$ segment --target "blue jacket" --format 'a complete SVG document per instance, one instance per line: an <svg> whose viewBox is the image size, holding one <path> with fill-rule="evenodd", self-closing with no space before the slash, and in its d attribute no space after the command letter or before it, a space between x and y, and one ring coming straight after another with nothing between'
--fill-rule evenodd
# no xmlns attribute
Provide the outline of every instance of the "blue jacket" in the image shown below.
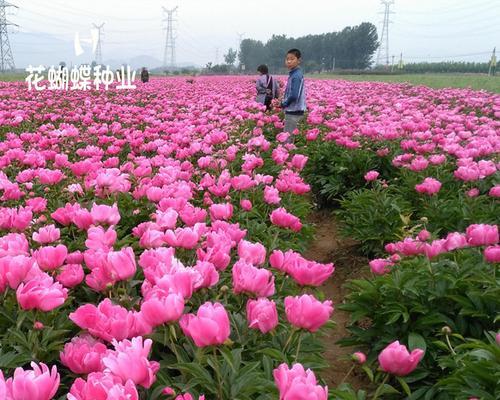
<svg viewBox="0 0 500 400"><path fill-rule="evenodd" d="M287 113L291 113L304 112L306 109L306 94L304 82L304 78L302 70L298 67L293 69L289 72L289 76L286 87L282 104L283 109Z"/></svg>

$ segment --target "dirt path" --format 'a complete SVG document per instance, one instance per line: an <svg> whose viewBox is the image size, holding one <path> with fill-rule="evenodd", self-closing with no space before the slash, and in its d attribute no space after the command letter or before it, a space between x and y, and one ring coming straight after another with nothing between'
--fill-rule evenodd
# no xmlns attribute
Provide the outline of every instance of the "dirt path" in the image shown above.
<svg viewBox="0 0 500 400"><path fill-rule="evenodd" d="M334 305L342 304L346 291L342 286L347 280L361 277L366 270L367 260L362 257L354 255L353 248L354 242L347 240L343 240L339 237L335 220L329 211L318 211L311 216L310 221L316 225L316 232L315 239L305 254L306 258L324 263L333 262L336 268L334 273L322 288L327 298L333 300ZM334 387L340 384L345 375L352 365L352 361L349 360L350 354L360 349L341 347L335 344L338 340L347 335L346 327L349 321L349 313L336 309L333 316L336 326L325 339L326 352L325 356L331 367L329 372L323 375L329 387ZM367 385L363 376L352 374L346 381L351 384L357 389Z"/></svg>

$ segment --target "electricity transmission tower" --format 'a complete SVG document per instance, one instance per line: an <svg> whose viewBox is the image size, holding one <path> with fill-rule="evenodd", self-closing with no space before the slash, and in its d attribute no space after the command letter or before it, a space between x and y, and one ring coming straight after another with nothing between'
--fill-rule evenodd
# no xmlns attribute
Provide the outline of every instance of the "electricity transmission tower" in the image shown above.
<svg viewBox="0 0 500 400"><path fill-rule="evenodd" d="M101 44L102 44L101 40L103 36L103 29L104 23L100 25L93 24L94 28L98 31L97 43L95 51L95 60L98 65L103 63L102 62L102 49Z"/></svg>
<svg viewBox="0 0 500 400"><path fill-rule="evenodd" d="M166 35L164 54L164 58L163 63L165 67L175 67L176 61L175 59L176 57L175 38L173 32L173 21L174 23L173 15L179 7L177 6L172 9L167 9L163 6L163 12L167 14L167 18L163 22L167 22Z"/></svg>
<svg viewBox="0 0 500 400"><path fill-rule="evenodd" d="M497 60L496 55L496 46L493 50L492 55L490 61L488 74L489 76L497 74L496 73Z"/></svg>
<svg viewBox="0 0 500 400"><path fill-rule="evenodd" d="M15 69L15 66L8 36L8 32L7 28L9 25L18 26L18 25L8 22L6 18L6 7L13 7L18 8L17 6L6 2L5 0L0 0L0 72L4 72L8 69Z"/></svg>
<svg viewBox="0 0 500 400"><path fill-rule="evenodd" d="M241 48L241 44L243 40L245 33L237 33L238 39L238 52L239 52Z"/></svg>
<svg viewBox="0 0 500 400"><path fill-rule="evenodd" d="M245 35L245 33L238 33L237 31L238 41L238 47L237 51L238 59L240 58L241 50L241 44ZM240 71L242 67L241 60L238 63L238 69L240 69Z"/></svg>
<svg viewBox="0 0 500 400"><path fill-rule="evenodd" d="M384 59L385 61L385 65L389 67L389 25L391 22L389 18L390 14L394 14L394 12L390 11L390 6L394 4L394 0L381 0L381 3L385 6L384 13L384 17L382 31L380 38L380 43L378 51L376 64L381 66L381 60Z"/></svg>

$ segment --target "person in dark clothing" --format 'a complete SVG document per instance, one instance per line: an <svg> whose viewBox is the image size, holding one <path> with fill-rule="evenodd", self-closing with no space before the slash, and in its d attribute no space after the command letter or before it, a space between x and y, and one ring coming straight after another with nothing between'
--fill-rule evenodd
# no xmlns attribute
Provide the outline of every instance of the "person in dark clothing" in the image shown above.
<svg viewBox="0 0 500 400"><path fill-rule="evenodd" d="M149 80L149 73L146 67L143 67L141 73L141 80L143 83L147 83Z"/></svg>
<svg viewBox="0 0 500 400"><path fill-rule="evenodd" d="M256 82L256 88L257 92L256 101L266 106L266 111L270 111L272 100L279 97L279 84L278 80L271 76L266 65L260 65L257 69L260 75Z"/></svg>

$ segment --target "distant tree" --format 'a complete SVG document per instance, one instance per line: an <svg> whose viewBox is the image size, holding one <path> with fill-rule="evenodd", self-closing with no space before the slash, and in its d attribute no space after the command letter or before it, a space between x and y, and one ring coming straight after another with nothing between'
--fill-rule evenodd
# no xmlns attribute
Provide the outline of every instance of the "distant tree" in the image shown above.
<svg viewBox="0 0 500 400"><path fill-rule="evenodd" d="M244 39L241 43L240 50L238 55L240 64L243 66L243 64L246 72L252 72L256 71L257 66L261 64L266 63L267 57L267 53L266 49L264 45L261 41L250 39Z"/></svg>
<svg viewBox="0 0 500 400"><path fill-rule="evenodd" d="M287 38L286 35L273 35L266 43L265 47L267 51L266 52L268 56L266 61L261 63L267 64L271 71L277 72L281 69L285 68L284 62L286 55L286 51L292 47L295 47L295 40L291 38Z"/></svg>
<svg viewBox="0 0 500 400"><path fill-rule="evenodd" d="M211 69L211 72L217 74L225 74L229 73L229 66L226 64L215 64L217 65L213 65Z"/></svg>
<svg viewBox="0 0 500 400"><path fill-rule="evenodd" d="M227 54L224 55L225 64L233 66L236 60L237 56L237 51L231 48L230 48L227 53Z"/></svg>
<svg viewBox="0 0 500 400"><path fill-rule="evenodd" d="M336 67L348 69L365 69L371 65L371 59L378 46L378 37L376 28L373 24L365 22L357 26L344 28L341 32L333 32L315 35L308 35L296 38L291 38L284 35L273 35L265 44L251 39L242 40L239 56L241 64L245 64L248 70L254 70L260 64L267 64L273 73L285 70L284 63L285 54L288 49L295 47L302 51L304 60L303 66L306 71L312 72L332 69L335 58Z"/></svg>

